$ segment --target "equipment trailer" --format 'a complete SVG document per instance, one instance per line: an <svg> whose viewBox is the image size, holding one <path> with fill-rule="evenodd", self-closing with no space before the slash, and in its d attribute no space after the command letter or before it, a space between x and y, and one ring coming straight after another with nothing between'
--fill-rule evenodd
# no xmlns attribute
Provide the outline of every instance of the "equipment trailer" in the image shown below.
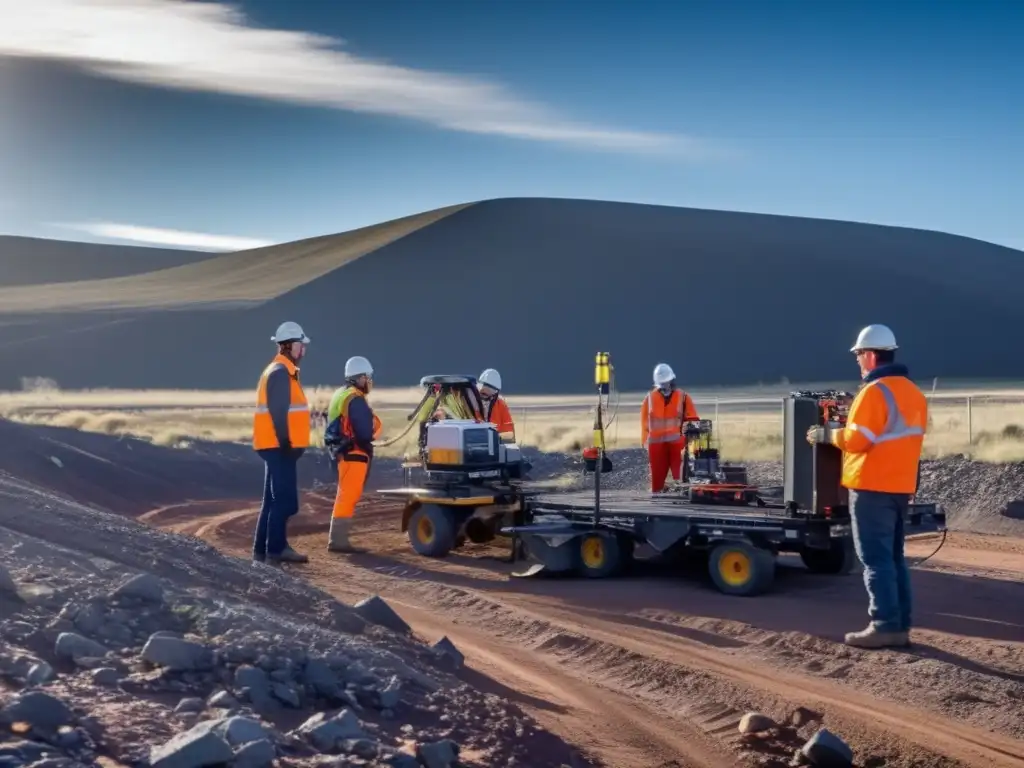
<svg viewBox="0 0 1024 768"><path fill-rule="evenodd" d="M409 417L410 427L418 426L418 450L415 459L404 463L405 487L378 491L381 496L404 499L401 531L407 533L411 546L419 555L442 558L468 541L485 544L498 536L502 526L522 522L524 489L530 467L517 444L501 440L496 428L482 417L483 408L475 377L466 375L432 375L421 378L424 395Z"/></svg>
<svg viewBox="0 0 1024 768"><path fill-rule="evenodd" d="M805 436L809 427L826 422L837 428L845 424L845 410L835 401L849 402L848 393L793 392L784 402L784 484L781 497L773 498L755 488L734 484L690 484L678 495L601 490L602 461L595 462L594 491L569 494L542 494L527 499L527 523L502 529L520 542L513 552L524 552L532 565L515 576L533 576L545 572L572 572L594 578L611 576L629 565L637 545L647 545L658 554L692 551L708 552L710 577L721 592L732 595L756 595L772 587L778 553L797 552L811 573L848 574L856 564L846 489L840 485L841 453L831 445L808 445ZM945 513L938 504L912 503L904 520L906 535L945 530ZM595 426L595 447L600 455L604 452L600 399Z"/></svg>

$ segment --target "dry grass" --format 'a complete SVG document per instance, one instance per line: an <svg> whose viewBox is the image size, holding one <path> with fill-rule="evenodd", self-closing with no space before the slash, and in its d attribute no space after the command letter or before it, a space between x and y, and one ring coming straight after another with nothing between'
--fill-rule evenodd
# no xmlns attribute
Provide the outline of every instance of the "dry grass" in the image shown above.
<svg viewBox="0 0 1024 768"><path fill-rule="evenodd" d="M0 394L0 415L25 423L54 425L114 435L135 435L163 445L180 446L198 440L248 443L251 438L251 392L62 392L37 386L30 392ZM928 457L967 454L987 462L1024 461L1024 391L1016 396L974 396L969 417L975 441L968 443L968 410L965 398L935 399L932 405L932 422L924 445ZM593 415L584 407L588 398L537 397L510 400L520 443L545 450L576 452L591 441ZM747 461L781 459L782 431L781 409L722 407L714 426L725 458ZM393 439L408 425L406 417L419 397L418 389L378 390L371 397L384 423L384 440ZM610 448L638 447L640 435L637 407L622 407L606 432ZM399 456L414 448L415 430L405 438L380 450L383 455ZM331 390L320 388L310 391L310 399L316 408L325 410ZM703 416L714 418L714 406L697 400ZM540 404L555 408L536 411L529 407Z"/></svg>

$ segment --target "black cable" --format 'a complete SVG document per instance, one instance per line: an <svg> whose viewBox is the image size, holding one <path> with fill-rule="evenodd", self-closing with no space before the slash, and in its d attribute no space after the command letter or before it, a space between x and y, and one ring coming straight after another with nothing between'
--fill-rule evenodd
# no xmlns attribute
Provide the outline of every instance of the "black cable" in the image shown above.
<svg viewBox="0 0 1024 768"><path fill-rule="evenodd" d="M948 529L943 529L941 541L934 551L922 559L916 561L909 565L909 567L918 567L935 555L943 546L946 540Z"/></svg>

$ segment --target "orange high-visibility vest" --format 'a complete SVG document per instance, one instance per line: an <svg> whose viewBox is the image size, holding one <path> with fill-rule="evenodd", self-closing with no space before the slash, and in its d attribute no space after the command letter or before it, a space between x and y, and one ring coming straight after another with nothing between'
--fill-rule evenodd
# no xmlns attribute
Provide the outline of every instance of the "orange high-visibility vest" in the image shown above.
<svg viewBox="0 0 1024 768"><path fill-rule="evenodd" d="M290 381L290 404L288 414L289 439L293 448L306 448L310 446L311 415L308 403L299 379L299 370L288 357L279 353L263 371L260 377L257 390L257 402L253 424L253 450L275 449L280 447L267 404L267 395L266 391L268 376L279 367L283 367L287 370Z"/></svg>
<svg viewBox="0 0 1024 768"><path fill-rule="evenodd" d="M918 387L906 376L887 376L864 384L851 406L845 428L834 433L833 442L843 453L842 485L850 489L912 494L916 492L920 459L928 416L927 399Z"/></svg>
<svg viewBox="0 0 1024 768"><path fill-rule="evenodd" d="M329 412L329 419L337 410L337 416L341 422L341 434L351 439L355 437L348 418L348 410L353 397L365 397L365 392L353 386L348 386L335 393L336 402L332 402ZM378 439L382 431L382 422L371 407L371 413L373 425L373 439ZM350 454L366 455L364 451L353 445Z"/></svg>
<svg viewBox="0 0 1024 768"><path fill-rule="evenodd" d="M486 420L495 425L499 434L512 434L514 437L515 430L514 423L508 406L504 399L497 395L491 402L489 412Z"/></svg>
<svg viewBox="0 0 1024 768"><path fill-rule="evenodd" d="M641 407L641 429L642 443L646 445L683 440L683 424L687 421L695 420L699 418L691 397L681 390L674 390L667 401L659 390L653 389L645 398Z"/></svg>

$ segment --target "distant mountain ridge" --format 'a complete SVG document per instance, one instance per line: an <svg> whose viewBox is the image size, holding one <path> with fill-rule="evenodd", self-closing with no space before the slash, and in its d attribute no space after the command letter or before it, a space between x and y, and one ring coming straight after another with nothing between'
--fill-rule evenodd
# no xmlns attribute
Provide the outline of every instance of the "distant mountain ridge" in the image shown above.
<svg viewBox="0 0 1024 768"><path fill-rule="evenodd" d="M346 233L211 257L153 272L93 281L0 288L0 387L16 388L22 376L49 376L65 387L140 387L234 388L251 386L274 349L267 338L284 318L300 321L314 340L302 374L309 383L338 383L346 357L360 353L373 360L380 385L409 385L425 373L500 368L510 392L579 393L589 388L594 351L611 351L622 389L646 388L655 362L670 362L685 385L708 386L762 382L857 379L848 349L858 329L871 321L891 324L902 344L901 356L921 380L935 376L965 379L1024 377L1024 359L1008 353L1006 338L1024 323L1019 286L1024 285L1024 252L940 232L837 221L585 200L514 197L439 209ZM104 358L106 349L126 350L116 365Z"/></svg>
<svg viewBox="0 0 1024 768"><path fill-rule="evenodd" d="M218 256L219 254L186 250L86 243L47 239L0 235L0 286L20 286L56 282L66 282L132 275L201 261Z"/></svg>

